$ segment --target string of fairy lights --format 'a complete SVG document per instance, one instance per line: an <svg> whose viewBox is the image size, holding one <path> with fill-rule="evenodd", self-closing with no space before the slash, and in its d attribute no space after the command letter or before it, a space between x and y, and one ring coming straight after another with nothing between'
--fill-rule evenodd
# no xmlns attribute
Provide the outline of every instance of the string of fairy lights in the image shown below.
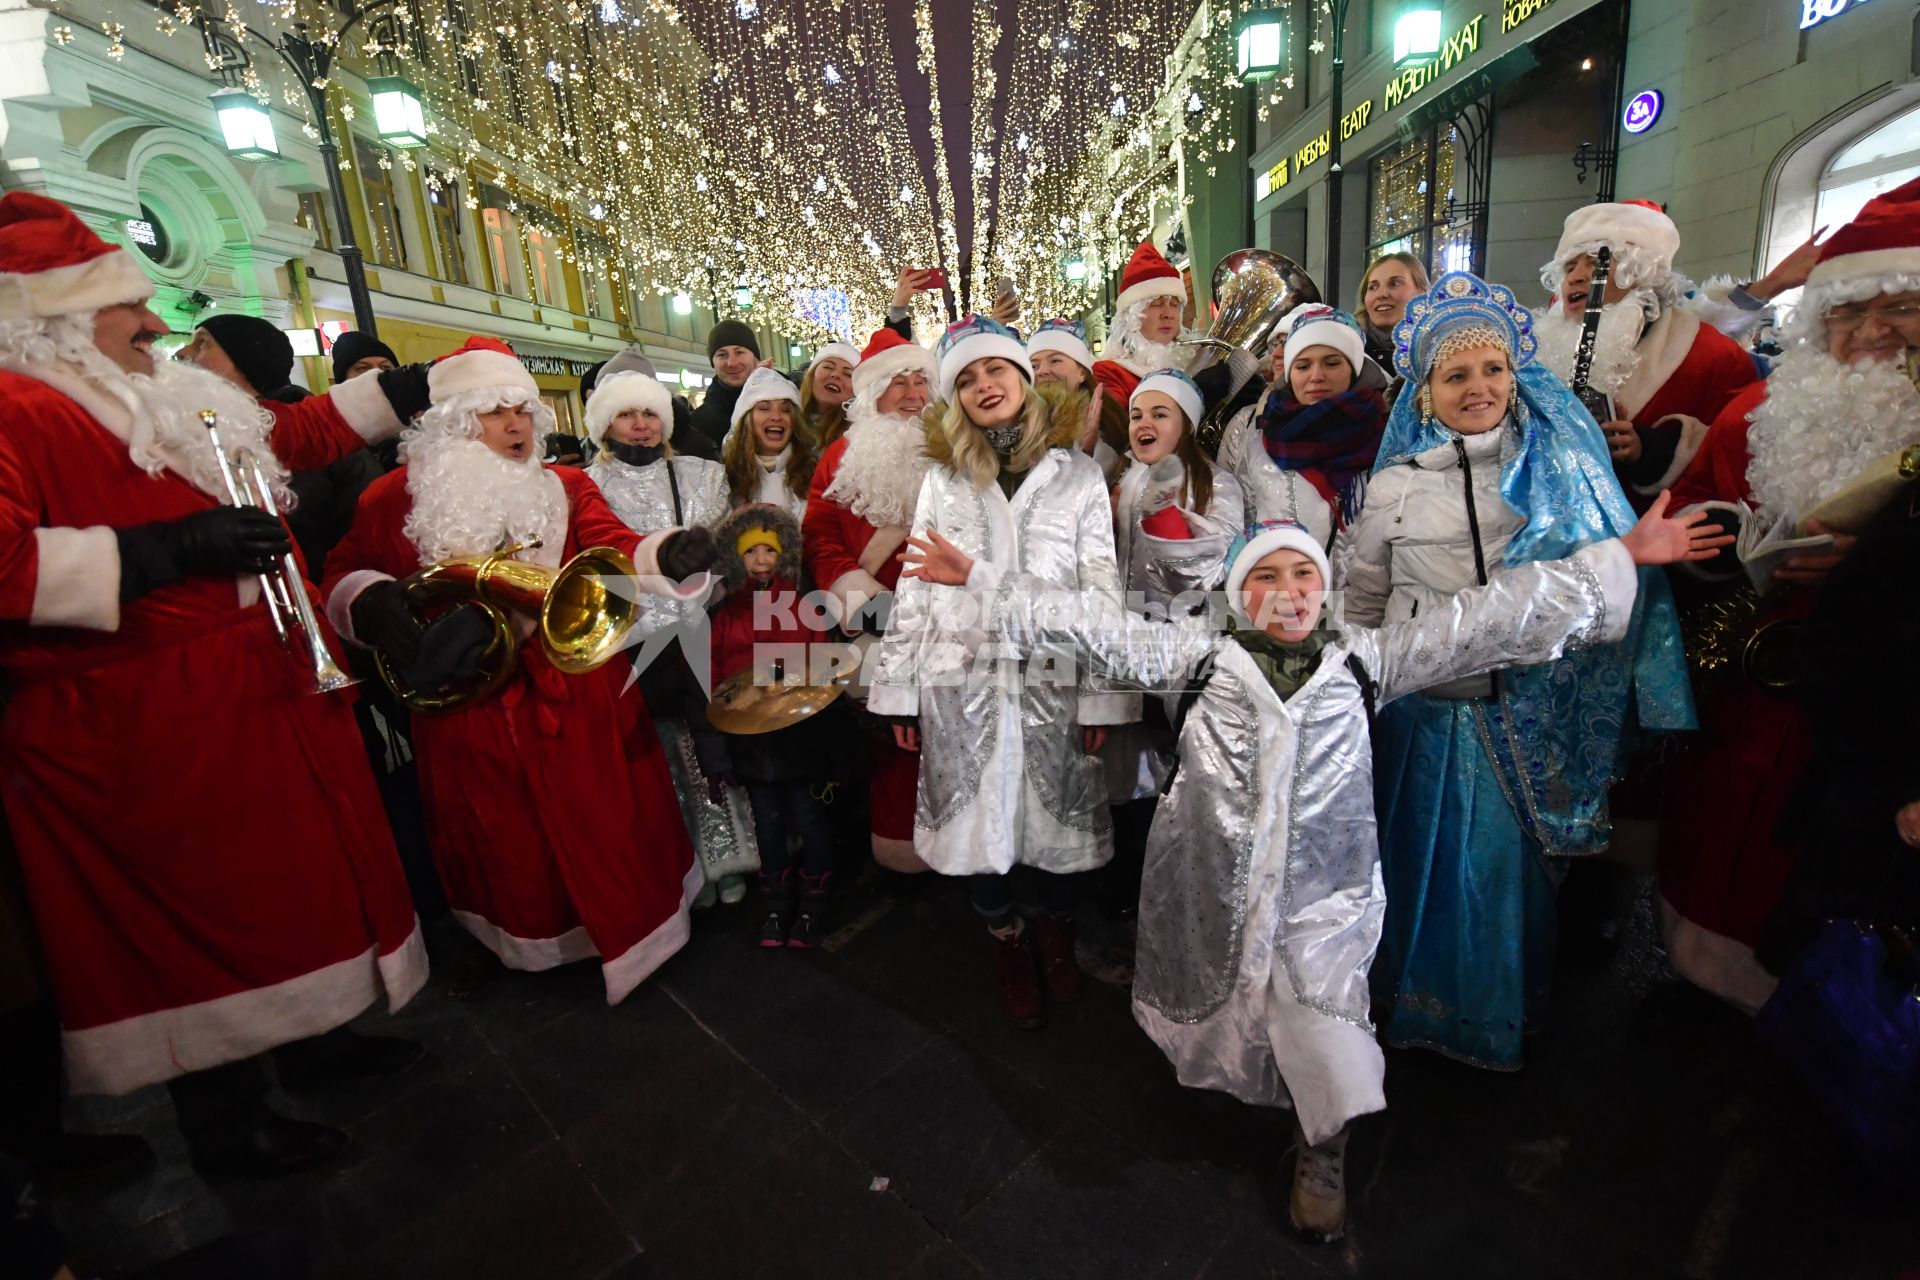
<svg viewBox="0 0 1920 1280"><path fill-rule="evenodd" d="M901 266L944 267L961 310L989 311L997 279L1010 276L1025 293L1024 318L1083 314L1099 303L1102 284L1163 213L1176 187L1171 156L1211 174L1245 156L1230 26L1255 0L970 0L968 155L948 156L931 0L914 0L915 64L930 86L932 174L923 173L911 133L884 0L397 0L356 25L336 50L356 74L404 74L421 92L429 125L425 149L379 149L379 164L415 171L436 197L451 183L474 218L486 203L474 177L499 189L520 241L569 258L582 273L735 314L765 315L806 342L859 336L878 324ZM332 43L350 5L319 0L150 0L152 19L98 23L114 59L157 39L205 42L207 67L317 134L305 91L248 33L274 40L301 23L317 42ZM349 138L356 104L338 75L320 84L336 136ZM1262 118L1293 83L1289 76L1255 87ZM974 212L965 238L956 222L955 182L965 182ZM78 19L100 0L54 0L57 14ZM938 295L921 296L922 333L938 326Z"/></svg>

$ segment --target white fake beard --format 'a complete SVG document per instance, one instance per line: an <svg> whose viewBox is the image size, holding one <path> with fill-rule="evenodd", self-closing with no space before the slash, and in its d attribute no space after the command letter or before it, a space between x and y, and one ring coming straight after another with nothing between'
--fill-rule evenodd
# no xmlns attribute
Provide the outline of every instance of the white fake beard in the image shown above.
<svg viewBox="0 0 1920 1280"><path fill-rule="evenodd" d="M453 557L487 555L506 545L541 540L541 547L516 553L515 559L552 566L560 564L570 515L563 482L543 466L535 450L524 462L504 458L479 439L458 438L412 441L407 458L407 488L413 503L402 530L429 566Z"/></svg>
<svg viewBox="0 0 1920 1280"><path fill-rule="evenodd" d="M1184 368L1182 350L1177 342L1153 343L1145 339L1140 328L1145 308L1153 299L1148 299L1128 304L1117 312L1109 328L1108 339L1110 349L1122 365L1143 376L1166 368Z"/></svg>
<svg viewBox="0 0 1920 1280"><path fill-rule="evenodd" d="M1659 309L1658 299L1651 289L1637 288L1618 302L1605 305L1596 339L1590 383L1595 389L1612 396L1633 376L1639 362L1638 344ZM1571 384L1583 320L1569 317L1559 299L1536 314L1532 331L1539 345L1536 359L1563 381Z"/></svg>
<svg viewBox="0 0 1920 1280"><path fill-rule="evenodd" d="M848 406L847 444L834 477L822 496L879 528L907 526L912 519L922 481L930 464L924 449L924 428L919 414L881 414L858 395Z"/></svg>
<svg viewBox="0 0 1920 1280"><path fill-rule="evenodd" d="M1920 441L1920 394L1898 364L1886 360L1846 365L1814 347L1798 347L1784 355L1767 381L1767 398L1753 414L1747 438L1751 457L1746 477L1756 508L1777 518L1800 518L1860 475L1875 460Z"/></svg>
<svg viewBox="0 0 1920 1280"><path fill-rule="evenodd" d="M32 323L16 322L0 339L0 365L31 374L37 370L75 377L126 408L132 419L127 448L134 463L154 476L168 469L197 489L223 503L231 500L200 410L214 410L222 445L230 453L256 458L283 511L293 506L285 468L267 443L274 419L252 394L217 375L175 360L158 360L153 375L126 373L92 342L92 315L56 317Z"/></svg>

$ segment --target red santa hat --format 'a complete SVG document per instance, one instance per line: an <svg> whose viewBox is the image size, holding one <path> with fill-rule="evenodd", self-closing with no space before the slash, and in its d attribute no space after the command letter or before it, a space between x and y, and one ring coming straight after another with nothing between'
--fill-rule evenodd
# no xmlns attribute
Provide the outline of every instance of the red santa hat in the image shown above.
<svg viewBox="0 0 1920 1280"><path fill-rule="evenodd" d="M884 327L873 334L854 367L853 384L857 395L871 387L883 387L899 374L917 369L923 372L931 383L937 379L937 364L932 353L890 328Z"/></svg>
<svg viewBox="0 0 1920 1280"><path fill-rule="evenodd" d="M539 390L533 378L509 345L496 339L471 335L461 348L437 360L430 368L428 378L431 401L438 403L469 392L497 389L522 394L526 400L538 400Z"/></svg>
<svg viewBox="0 0 1920 1280"><path fill-rule="evenodd" d="M589 437L596 446L601 444L614 417L629 409L653 411L663 424L662 442L670 441L674 425L671 391L655 378L637 370L618 372L597 382L585 406L585 419Z"/></svg>
<svg viewBox="0 0 1920 1280"><path fill-rule="evenodd" d="M1677 227L1657 203L1641 200L1591 204L1577 209L1566 218L1550 269L1563 273L1567 263L1604 245L1612 251L1615 283L1625 286L1653 284L1670 274L1681 243Z"/></svg>
<svg viewBox="0 0 1920 1280"><path fill-rule="evenodd" d="M1920 275L1920 177L1868 201L1855 218L1835 231L1821 247L1818 261L1808 276L1807 287L1814 290L1895 275Z"/></svg>
<svg viewBox="0 0 1920 1280"><path fill-rule="evenodd" d="M109 306L141 302L153 296L155 288L132 254L103 240L61 202L29 192L12 192L0 198L0 319L45 318L94 312Z"/></svg>
<svg viewBox="0 0 1920 1280"><path fill-rule="evenodd" d="M1121 279L1122 288L1115 302L1115 314L1131 304L1162 296L1178 298L1184 302L1186 297L1185 283L1177 269L1147 240L1137 247L1124 270Z"/></svg>

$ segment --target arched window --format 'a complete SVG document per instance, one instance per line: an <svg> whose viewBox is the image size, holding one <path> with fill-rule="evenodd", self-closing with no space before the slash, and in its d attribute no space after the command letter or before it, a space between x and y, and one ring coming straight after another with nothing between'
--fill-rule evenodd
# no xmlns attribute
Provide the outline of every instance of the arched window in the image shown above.
<svg viewBox="0 0 1920 1280"><path fill-rule="evenodd" d="M1852 219L1870 198L1892 189L1920 175L1920 107L1915 107L1879 125L1840 150L1823 170L1818 187L1814 226L1836 227Z"/></svg>

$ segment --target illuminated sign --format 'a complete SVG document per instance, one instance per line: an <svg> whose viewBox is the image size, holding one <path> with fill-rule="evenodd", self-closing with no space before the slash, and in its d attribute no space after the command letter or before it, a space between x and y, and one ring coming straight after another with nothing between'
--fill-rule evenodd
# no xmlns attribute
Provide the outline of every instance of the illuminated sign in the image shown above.
<svg viewBox="0 0 1920 1280"><path fill-rule="evenodd" d="M1479 15L1462 27L1446 42L1441 58L1437 62L1401 73L1388 83L1383 98L1383 108L1390 110L1427 87L1462 60L1478 50L1484 15Z"/></svg>
<svg viewBox="0 0 1920 1280"><path fill-rule="evenodd" d="M1802 30L1807 29L1838 16L1866 0L1801 0L1802 15L1799 25Z"/></svg>
<svg viewBox="0 0 1920 1280"><path fill-rule="evenodd" d="M1552 4L1554 0L1503 0L1501 33L1509 32Z"/></svg>
<svg viewBox="0 0 1920 1280"><path fill-rule="evenodd" d="M137 245L158 247L159 243L158 234L152 222L141 219L127 219L124 224L129 240Z"/></svg>
<svg viewBox="0 0 1920 1280"><path fill-rule="evenodd" d="M1651 129L1660 117L1664 102L1663 97L1657 89L1646 89L1635 95L1628 103L1623 114L1622 123L1626 133L1637 135Z"/></svg>

